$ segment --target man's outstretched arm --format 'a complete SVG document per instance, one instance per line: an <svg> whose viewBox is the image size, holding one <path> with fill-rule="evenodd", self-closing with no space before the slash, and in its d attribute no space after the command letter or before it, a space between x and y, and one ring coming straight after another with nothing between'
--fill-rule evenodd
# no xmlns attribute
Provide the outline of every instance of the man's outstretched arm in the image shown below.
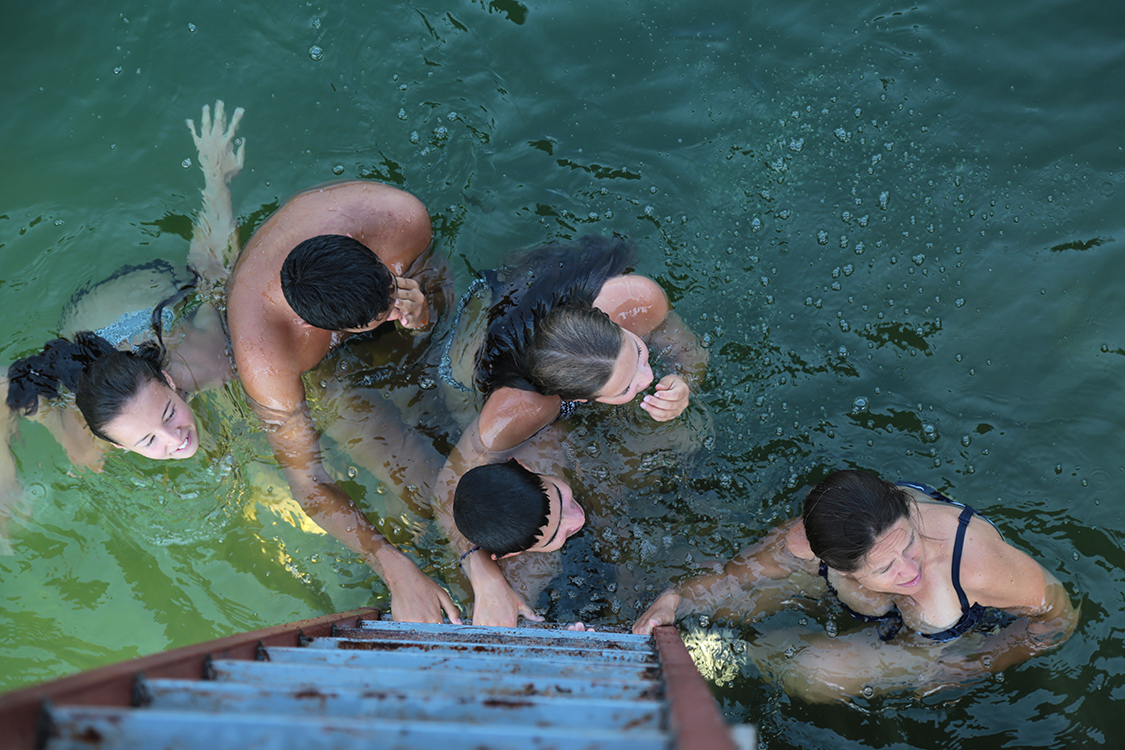
<svg viewBox="0 0 1125 750"><path fill-rule="evenodd" d="M303 399L297 409L283 412L254 404L267 432L268 438L289 483L293 496L315 523L350 549L363 556L365 562L383 578L391 593L393 614L397 621L424 622L442 622L443 611L453 623L460 623L459 612L448 593L434 581L422 573L415 564L384 537L352 500L329 476L323 464L318 431Z"/></svg>

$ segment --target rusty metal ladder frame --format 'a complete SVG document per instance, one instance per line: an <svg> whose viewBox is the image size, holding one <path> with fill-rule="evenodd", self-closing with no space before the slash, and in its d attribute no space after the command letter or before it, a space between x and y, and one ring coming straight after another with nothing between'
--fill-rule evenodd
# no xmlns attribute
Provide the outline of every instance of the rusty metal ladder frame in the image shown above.
<svg viewBox="0 0 1125 750"><path fill-rule="evenodd" d="M212 659L258 660L264 649L270 647L301 647L311 638L331 637L337 628L358 628L364 619L377 620L381 618L380 609L363 608L239 634L103 667L9 693L0 696L0 743L5 750L35 750L42 744L44 707L50 704L64 705L132 707L138 702L135 693L138 677L196 680L206 680ZM676 750L735 750L735 744L706 682L700 674L674 627L656 628L653 637L667 702L669 727Z"/></svg>

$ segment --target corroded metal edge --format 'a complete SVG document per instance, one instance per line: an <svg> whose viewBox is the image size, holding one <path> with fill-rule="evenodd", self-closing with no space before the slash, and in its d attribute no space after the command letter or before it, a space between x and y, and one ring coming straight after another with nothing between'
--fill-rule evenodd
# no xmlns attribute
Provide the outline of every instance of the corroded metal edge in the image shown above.
<svg viewBox="0 0 1125 750"><path fill-rule="evenodd" d="M206 679L206 665L214 658L255 660L262 646L297 646L303 637L331 636L334 626L357 627L363 619L380 619L381 611L375 608L362 608L347 612L328 615L234 635L95 669L0 695L0 742L5 750L32 750L37 747L40 715L44 702L73 705L129 706L133 704L136 678L141 674L150 678Z"/></svg>
<svg viewBox="0 0 1125 750"><path fill-rule="evenodd" d="M669 706L669 727L675 738L675 750L737 750L708 684L699 672L677 630L670 625L654 628L653 635L664 679L666 695Z"/></svg>

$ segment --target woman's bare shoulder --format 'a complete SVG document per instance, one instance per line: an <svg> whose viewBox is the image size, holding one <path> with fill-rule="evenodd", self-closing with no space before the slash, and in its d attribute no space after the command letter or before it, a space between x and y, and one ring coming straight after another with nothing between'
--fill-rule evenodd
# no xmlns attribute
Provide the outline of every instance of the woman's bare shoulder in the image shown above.
<svg viewBox="0 0 1125 750"><path fill-rule="evenodd" d="M621 326L640 336L645 336L658 326L667 316L670 310L668 299L662 288L653 279L637 274L628 274L610 278L603 285L593 304L599 309L605 312Z"/></svg>

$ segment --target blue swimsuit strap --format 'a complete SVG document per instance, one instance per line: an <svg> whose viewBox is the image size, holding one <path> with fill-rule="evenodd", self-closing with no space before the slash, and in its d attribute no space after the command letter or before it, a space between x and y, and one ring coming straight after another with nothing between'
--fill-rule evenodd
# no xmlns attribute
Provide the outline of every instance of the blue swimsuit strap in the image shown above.
<svg viewBox="0 0 1125 750"><path fill-rule="evenodd" d="M967 613L970 608L969 601L960 583L960 570L965 534L971 518L975 511L970 506L965 506L958 518L958 525L955 540L952 563L952 583L959 600L962 613Z"/></svg>

